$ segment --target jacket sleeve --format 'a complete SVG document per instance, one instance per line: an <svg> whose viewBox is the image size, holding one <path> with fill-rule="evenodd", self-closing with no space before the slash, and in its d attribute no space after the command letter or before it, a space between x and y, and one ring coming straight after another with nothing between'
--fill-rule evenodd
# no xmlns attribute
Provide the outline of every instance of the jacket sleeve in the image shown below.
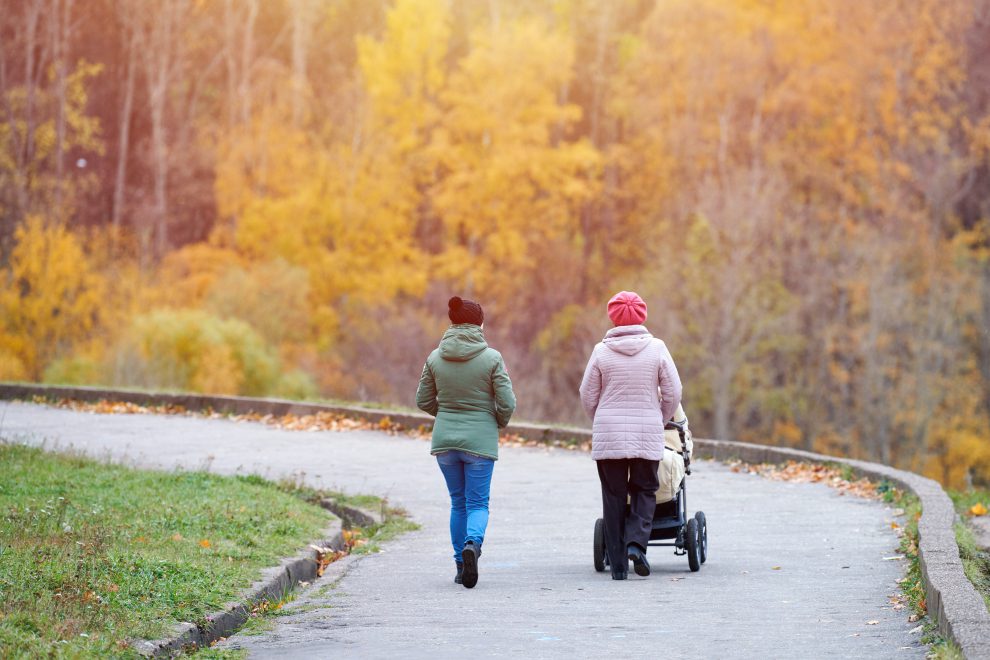
<svg viewBox="0 0 990 660"><path fill-rule="evenodd" d="M428 361L424 365L422 374L419 383L416 396L418 408L432 416L436 416L438 411L437 391L435 379Z"/></svg>
<svg viewBox="0 0 990 660"><path fill-rule="evenodd" d="M579 390L582 404L585 411L589 418L593 421L600 400L601 390L601 372L597 364L596 351L593 351L586 368Z"/></svg>
<svg viewBox="0 0 990 660"><path fill-rule="evenodd" d="M502 359L500 355L494 365L491 377L495 403L495 415L498 428L504 428L508 425L516 406L516 399L512 388L512 384Z"/></svg>
<svg viewBox="0 0 990 660"><path fill-rule="evenodd" d="M659 387L661 399L661 411L664 422L671 419L681 404L682 390L682 384L674 362L665 344L661 340L662 353L659 368Z"/></svg>

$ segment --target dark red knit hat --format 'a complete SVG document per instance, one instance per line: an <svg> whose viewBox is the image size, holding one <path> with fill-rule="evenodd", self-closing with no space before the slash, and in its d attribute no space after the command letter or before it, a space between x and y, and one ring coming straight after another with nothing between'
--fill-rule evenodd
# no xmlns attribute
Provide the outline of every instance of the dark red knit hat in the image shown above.
<svg viewBox="0 0 990 660"><path fill-rule="evenodd" d="M448 301L448 314L452 323L457 324L469 324L482 325L484 320L484 315L482 307L478 303L468 300L464 300L459 297L455 296Z"/></svg>
<svg viewBox="0 0 990 660"><path fill-rule="evenodd" d="M621 291L611 298L607 306L607 312L609 317L616 326L631 325L638 325L644 323L647 317L647 305L639 295L634 292Z"/></svg>

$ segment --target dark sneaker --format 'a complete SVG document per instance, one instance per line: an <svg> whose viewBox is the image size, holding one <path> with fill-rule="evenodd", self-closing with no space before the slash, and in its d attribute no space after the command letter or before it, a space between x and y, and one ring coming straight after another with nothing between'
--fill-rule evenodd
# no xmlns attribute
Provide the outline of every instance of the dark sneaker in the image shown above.
<svg viewBox="0 0 990 660"><path fill-rule="evenodd" d="M454 580L454 584L462 584L462 579L463 569L464 565L463 562L455 562L456 568L456 574Z"/></svg>
<svg viewBox="0 0 990 660"><path fill-rule="evenodd" d="M465 588L472 588L477 584L478 578L478 568L477 564L479 554L478 550L473 542L468 542L465 546L462 552L463 566L463 570L461 575L462 583Z"/></svg>
<svg viewBox="0 0 990 660"><path fill-rule="evenodd" d="M640 576L649 576L651 572L651 569L644 552L636 545L630 544L627 549L628 559L632 561L635 573Z"/></svg>
<svg viewBox="0 0 990 660"><path fill-rule="evenodd" d="M612 570L611 575L613 580L627 580L627 571L622 571Z"/></svg>

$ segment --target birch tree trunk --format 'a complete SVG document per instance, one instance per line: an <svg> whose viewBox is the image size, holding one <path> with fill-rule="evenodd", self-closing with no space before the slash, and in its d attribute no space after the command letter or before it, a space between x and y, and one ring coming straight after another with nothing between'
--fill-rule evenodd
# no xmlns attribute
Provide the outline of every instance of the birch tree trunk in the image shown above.
<svg viewBox="0 0 990 660"><path fill-rule="evenodd" d="M135 87L135 76L136 70L135 61L137 45L137 31L133 23L133 17L128 13L124 18L125 29L129 30L128 44L126 53L127 59L127 70L119 130L117 164L114 185L112 216L112 226L115 241L119 233L125 201L126 184L131 122Z"/></svg>

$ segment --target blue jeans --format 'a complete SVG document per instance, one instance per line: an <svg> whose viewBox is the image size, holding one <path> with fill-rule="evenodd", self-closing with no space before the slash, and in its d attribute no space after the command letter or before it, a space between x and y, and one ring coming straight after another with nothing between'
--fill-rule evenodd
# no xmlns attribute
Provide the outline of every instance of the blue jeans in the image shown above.
<svg viewBox="0 0 990 660"><path fill-rule="evenodd" d="M449 450L436 455L437 461L446 481L451 500L450 533L455 562L462 562L462 552L466 542L472 541L479 549L483 542L489 516L488 508L491 479L495 460L478 456L457 450Z"/></svg>

